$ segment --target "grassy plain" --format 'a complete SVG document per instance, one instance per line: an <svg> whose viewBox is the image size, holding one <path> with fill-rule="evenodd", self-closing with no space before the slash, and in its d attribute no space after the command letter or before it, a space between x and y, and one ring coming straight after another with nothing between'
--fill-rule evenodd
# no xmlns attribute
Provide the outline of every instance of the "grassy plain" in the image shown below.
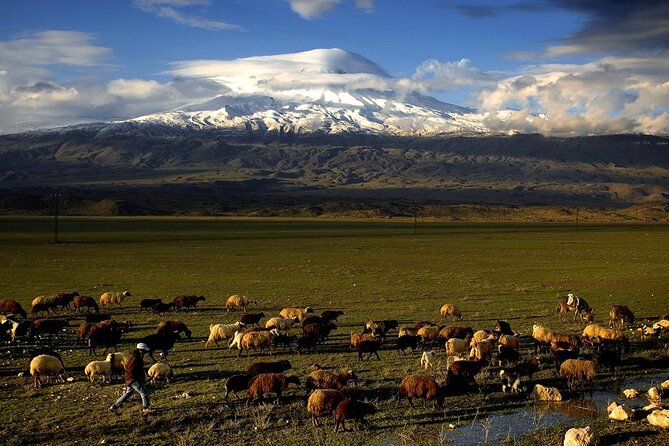
<svg viewBox="0 0 669 446"><path fill-rule="evenodd" d="M653 320L669 311L669 225L560 225L420 223L415 234L412 221L331 221L283 219L263 219L75 218L61 219L61 244L52 244L51 220L43 218L0 218L0 298L15 298L28 309L33 296L75 290L97 298L105 290L131 290L132 294L113 317L133 321L133 328L124 339L123 350L129 351L138 338L153 332L161 317L138 312L137 304L142 298L159 297L168 302L176 294L204 294L206 299L196 311L169 316L185 321L193 331L193 340L178 343L169 358L178 380L172 385L157 385L151 396L157 412L142 418L137 401L124 407L120 416L110 415L106 410L123 388L119 385L91 385L84 380L83 369L90 358L86 349L73 346L74 328L59 348L75 383L52 385L36 392L27 378L16 376L26 365L26 348L2 345L0 360L1 412L0 438L8 444L48 443L57 444L184 444L388 444L388 438L399 444L439 444L444 425L464 423L527 403L522 399L510 400L495 387L484 387L484 393L447 398L445 409L394 407L393 397L402 375L419 371L419 355L403 357L390 349L381 353L382 361L359 362L348 349L348 335L370 319L397 319L405 323L438 319L438 309L445 302L455 303L463 310L466 324L476 328L492 328L497 317L508 321L525 335L537 321L565 331L579 332L582 327L555 321L555 297L571 290L587 298L596 311L596 321L606 320L610 304L630 305L639 320ZM296 374L304 380L310 363L354 368L362 379L356 393L375 402L379 410L365 431L334 435L330 418L322 428L312 428L302 400L303 390L291 389L285 405L248 407L242 401L222 401L225 378L246 369L253 361L270 359L265 355L239 358L225 347L204 349L209 324L234 322L240 315L225 312L224 303L229 294L246 294L260 301L257 310L273 317L282 307L311 305L315 310L343 309L342 325L320 355L274 354L275 359L289 358ZM657 353L635 350L643 365L631 358L623 369L633 374L661 366ZM650 444L668 436L653 431L629 444ZM551 383L556 376L548 364L538 377ZM75 327L82 317L71 320ZM494 378L481 381L491 385Z"/></svg>

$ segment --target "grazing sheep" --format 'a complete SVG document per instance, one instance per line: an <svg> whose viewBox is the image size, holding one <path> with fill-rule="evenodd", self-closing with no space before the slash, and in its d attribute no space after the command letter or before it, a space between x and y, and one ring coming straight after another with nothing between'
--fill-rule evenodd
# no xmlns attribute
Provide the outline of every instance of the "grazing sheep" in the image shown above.
<svg viewBox="0 0 669 446"><path fill-rule="evenodd" d="M76 297L81 296L77 291L74 291L70 293L58 293L53 296L53 300L54 306L58 306L62 309L70 309L70 305Z"/></svg>
<svg viewBox="0 0 669 446"><path fill-rule="evenodd" d="M23 308L17 301L10 299L0 299L0 314L16 314L21 315L23 318L27 318L27 313Z"/></svg>
<svg viewBox="0 0 669 446"><path fill-rule="evenodd" d="M36 357L42 355L46 355L55 357L63 364L64 364L60 355L59 353L52 349L48 347L39 347L34 349L30 352L28 366L28 372L30 368L30 362Z"/></svg>
<svg viewBox="0 0 669 446"><path fill-rule="evenodd" d="M252 377L260 374L267 373L279 373L283 372L292 368L291 363L287 360L279 360L281 361L267 362L259 362L255 363L248 367L247 372L247 376Z"/></svg>
<svg viewBox="0 0 669 446"><path fill-rule="evenodd" d="M34 388L36 389L40 388L42 384L41 379L43 377L55 376L64 383L67 376L61 359L54 356L46 355L39 355L32 359L30 363L30 373L34 378Z"/></svg>
<svg viewBox="0 0 669 446"><path fill-rule="evenodd" d="M472 338L474 333L471 327L446 326L441 329L439 333L439 337L443 338L445 343L452 338L464 339L468 337Z"/></svg>
<svg viewBox="0 0 669 446"><path fill-rule="evenodd" d="M163 315L165 313L169 312L174 307L174 303L162 303L162 302L154 305L153 310L153 314Z"/></svg>
<svg viewBox="0 0 669 446"><path fill-rule="evenodd" d="M300 379L296 376L291 376L287 377L281 373L268 373L255 376L249 381L249 385L247 390L247 394L252 401L262 400L264 396L272 393L276 394L276 404L280 403L280 399L282 394L287 388L289 384L301 385Z"/></svg>
<svg viewBox="0 0 669 446"><path fill-rule="evenodd" d="M93 323L87 322L83 322L77 329L76 335L77 337L77 343L80 342L84 345L86 344L86 339L87 339L89 335L91 330L95 324Z"/></svg>
<svg viewBox="0 0 669 446"><path fill-rule="evenodd" d="M237 322L233 324L213 324L209 325L210 331L209 337L205 344L206 349L210 343L213 342L218 346L218 342L220 341L232 339L235 335L237 331L238 332L245 326L241 322Z"/></svg>
<svg viewBox="0 0 669 446"><path fill-rule="evenodd" d="M557 349L552 351L553 357L553 362L557 373L559 374L560 367L563 362L568 359L579 359L579 350Z"/></svg>
<svg viewBox="0 0 669 446"><path fill-rule="evenodd" d="M434 351L431 351L427 352L423 352L420 363L421 367L424 369L432 368L434 359L436 356L436 352Z"/></svg>
<svg viewBox="0 0 669 446"><path fill-rule="evenodd" d="M226 311L234 310L238 310L240 309L244 312L246 312L247 307L251 305L258 305L257 301L246 296L232 295L227 299L226 304Z"/></svg>
<svg viewBox="0 0 669 446"><path fill-rule="evenodd" d="M123 301L126 297L130 297L131 295L130 291L123 291L122 293L116 292L106 292L101 295L99 299L100 305L105 309L108 305L110 306L121 307Z"/></svg>
<svg viewBox="0 0 669 446"><path fill-rule="evenodd" d="M350 380L357 382L358 380L357 376L354 371L350 369L335 373L325 370L320 369L311 372L306 380L305 387L307 394L314 389L330 389L341 390L346 387Z"/></svg>
<svg viewBox="0 0 669 446"><path fill-rule="evenodd" d="M205 296L187 295L181 295L175 297L172 302L173 306L177 311L186 310L190 307L196 310L197 303L201 301L205 301Z"/></svg>
<svg viewBox="0 0 669 446"><path fill-rule="evenodd" d="M357 347L360 342L373 339L373 335L370 333L361 333L351 332L350 339L350 344L353 349L357 349Z"/></svg>
<svg viewBox="0 0 669 446"><path fill-rule="evenodd" d="M475 343L491 339L496 339L495 334L490 330L478 330L473 334L472 339L472 343Z"/></svg>
<svg viewBox="0 0 669 446"><path fill-rule="evenodd" d="M453 304L445 304L440 308L440 313L442 320L445 320L447 316L451 316L454 322L456 318L459 320L464 320L460 309Z"/></svg>
<svg viewBox="0 0 669 446"><path fill-rule="evenodd" d="M111 378L114 378L116 376L123 378L125 371L125 366L130 358L130 354L123 352L115 352L113 353L109 353L106 358L106 361L110 362L111 366Z"/></svg>
<svg viewBox="0 0 669 446"><path fill-rule="evenodd" d="M170 332L184 333L186 337L191 338L192 331L181 321L177 320L168 320L166 321L162 321L158 324L157 329L158 334Z"/></svg>
<svg viewBox="0 0 669 446"><path fill-rule="evenodd" d="M84 371L91 383L93 383L96 375L101 376L103 382L110 382L111 372L111 362L107 361L92 361L87 364Z"/></svg>
<svg viewBox="0 0 669 446"><path fill-rule="evenodd" d="M535 342L537 349L538 350L549 347L554 336L555 332L548 328L534 324L533 329L532 336Z"/></svg>
<svg viewBox="0 0 669 446"><path fill-rule="evenodd" d="M99 308L98 304L93 297L89 296L83 296L79 295L74 297L72 303L73 301L74 312L78 313L81 308L82 312L84 307L85 307L89 313L91 309L97 313L99 312Z"/></svg>
<svg viewBox="0 0 669 446"><path fill-rule="evenodd" d="M561 364L560 369L560 377L566 380L569 388L572 388L576 381L578 381L582 384L589 383L591 384L597 373L597 365L594 361L575 359L568 359Z"/></svg>
<svg viewBox="0 0 669 446"><path fill-rule="evenodd" d="M360 363L362 361L362 357L364 353L369 353L367 360L369 360L373 354L376 355L377 359L380 360L380 355L379 357L378 351L382 345L380 340L369 339L371 340L366 340L362 341L356 346L356 350L358 354L358 358Z"/></svg>
<svg viewBox="0 0 669 446"><path fill-rule="evenodd" d="M293 326L299 322L299 319L296 317L292 318L274 317L265 322L265 328L274 329L284 334L288 334L290 330Z"/></svg>
<svg viewBox="0 0 669 446"><path fill-rule="evenodd" d="M368 333L381 333L383 338L387 334L390 330L398 328L398 324L397 320L384 320L380 321L367 321L364 328L363 332Z"/></svg>
<svg viewBox="0 0 669 446"><path fill-rule="evenodd" d="M337 328L336 324L330 323L326 324L328 325L314 324L309 324L303 327L303 332L304 336L316 339L320 343L324 343L327 338L328 338L331 331Z"/></svg>
<svg viewBox="0 0 669 446"><path fill-rule="evenodd" d="M280 344L285 348L288 348L291 353L293 348L291 347L292 343L297 342L297 336L291 336L283 334L279 334L272 339L272 343L275 349L276 350Z"/></svg>
<svg viewBox="0 0 669 446"><path fill-rule="evenodd" d="M446 352L446 356L459 356L465 354L469 350L471 338L469 337L465 339L454 338L452 337L446 341L445 348Z"/></svg>
<svg viewBox="0 0 669 446"><path fill-rule="evenodd" d="M270 355L272 355L271 348L273 338L277 333L274 329L273 331L244 333L239 343L239 349L238 357L245 349L247 353L247 357L250 356L250 351L251 349L255 351L260 350L261 352L265 348L267 349Z"/></svg>
<svg viewBox="0 0 669 446"><path fill-rule="evenodd" d="M311 415L313 427L318 427L318 416L324 413L332 414L340 403L346 399L344 393L339 390L325 389L316 389L309 397L307 401L307 410Z"/></svg>
<svg viewBox="0 0 669 446"><path fill-rule="evenodd" d="M435 342L439 336L440 328L435 326L423 326L418 330L417 335L421 337L423 341L423 344L431 344Z"/></svg>
<svg viewBox="0 0 669 446"><path fill-rule="evenodd" d="M325 321L330 322L334 322L338 323L338 317L343 316L344 312L343 311L335 310L326 310L321 313L321 316Z"/></svg>
<svg viewBox="0 0 669 446"><path fill-rule="evenodd" d="M535 384L532 394L534 399L538 401L546 401L557 402L562 401L562 396L557 388L553 387L546 387L540 384Z"/></svg>
<svg viewBox="0 0 669 446"><path fill-rule="evenodd" d="M155 384L157 379L165 379L166 382L169 383L174 380L174 374L172 368L168 364L162 363L155 363L148 369L147 375L150 379L152 384Z"/></svg>
<svg viewBox="0 0 669 446"><path fill-rule="evenodd" d="M266 315L262 312L261 312L256 314L248 313L247 313L241 316L240 321L242 324L247 325L255 325L260 326L259 323L262 318Z"/></svg>
<svg viewBox="0 0 669 446"><path fill-rule="evenodd" d="M279 312L279 316L286 319L298 318L300 322L308 315L306 314L313 313L313 309L308 306L304 308L284 308Z"/></svg>
<svg viewBox="0 0 669 446"><path fill-rule="evenodd" d="M666 410L655 410L651 412L652 413L647 416L647 420L650 425L666 429L669 428L669 410L665 409Z"/></svg>
<svg viewBox="0 0 669 446"><path fill-rule="evenodd" d="M41 313L44 313L49 314L52 310L56 313L56 308L55 303L40 303L33 305L31 311L32 316L35 316Z"/></svg>
<svg viewBox="0 0 669 446"><path fill-rule="evenodd" d="M511 348L515 350L519 350L520 346L520 341L518 337L512 335L508 335L504 334L499 337L498 341L498 345Z"/></svg>
<svg viewBox="0 0 669 446"><path fill-rule="evenodd" d="M230 392L234 393L236 398L238 392L245 391L248 389L249 381L252 378L245 374L236 374L238 375L233 375L228 378L225 385L226 391L224 398L226 401Z"/></svg>
<svg viewBox="0 0 669 446"><path fill-rule="evenodd" d="M484 365L483 362L468 360L463 360L454 362L448 366L447 373L449 387L452 385L457 386L462 384L467 385L475 382L475 376L480 372Z"/></svg>
<svg viewBox="0 0 669 446"><path fill-rule="evenodd" d="M162 357L166 360L170 349L171 350L176 342L176 341L180 339L180 334L173 332L168 332L166 333L154 334L146 336L140 340L150 348L149 355L154 362L156 361L153 355L153 351L162 350Z"/></svg>
<svg viewBox="0 0 669 446"><path fill-rule="evenodd" d="M397 399L396 406L399 406L400 401L405 397L408 401L410 406L414 408L412 401L415 398L424 398L424 405L430 400L434 400L435 407L443 405L444 395L444 391L437 383L434 378L422 375L407 375L402 379Z"/></svg>
<svg viewBox="0 0 669 446"><path fill-rule="evenodd" d="M345 420L353 419L355 423L355 427L357 428L358 423L363 422L366 415L373 415L376 411L375 407L371 404L363 402L351 400L345 400L340 403L335 410L335 432L338 432L340 424L342 427L343 431L346 431Z"/></svg>
<svg viewBox="0 0 669 446"><path fill-rule="evenodd" d="M582 335L583 338L587 338L591 340L595 339L598 340L621 341L625 338L621 331L601 326L597 324L588 324L584 329Z"/></svg>
<svg viewBox="0 0 669 446"><path fill-rule="evenodd" d="M117 346L123 334L127 331L128 323L119 323L115 321L105 321L95 324L91 327L88 340L89 354L96 355L96 348L104 346L105 348L103 355L106 355L108 349L112 347L118 352L118 348Z"/></svg>
<svg viewBox="0 0 669 446"><path fill-rule="evenodd" d="M317 337L309 336L303 336L297 339L297 351L300 355L304 349L307 355L313 349L315 353L318 353L317 346L318 348L319 340Z"/></svg>
<svg viewBox="0 0 669 446"><path fill-rule="evenodd" d="M149 311L150 310L154 309L154 307L158 304L163 304L162 299L158 298L152 298L154 299L149 298L151 299L144 299L140 301L139 306L140 311L145 310Z"/></svg>
<svg viewBox="0 0 669 446"><path fill-rule="evenodd" d="M32 321L32 326L31 331L32 335L39 335L48 334L50 339L54 334L57 334L64 330L65 328L70 326L69 321L62 319L37 319Z"/></svg>
<svg viewBox="0 0 669 446"><path fill-rule="evenodd" d="M53 304L54 300L54 296L51 296L41 295L34 298L31 303L31 307L34 307L35 305L42 304Z"/></svg>
<svg viewBox="0 0 669 446"><path fill-rule="evenodd" d="M417 334L418 329L417 329L413 327L403 327L399 329L398 333L398 337L405 336L416 336Z"/></svg>
<svg viewBox="0 0 669 446"><path fill-rule="evenodd" d="M597 445L599 440L597 434L589 427L591 426L587 426L583 428L572 428L567 431L564 438L563 446L593 446Z"/></svg>
<svg viewBox="0 0 669 446"><path fill-rule="evenodd" d="M420 336L402 335L397 338L396 343L398 352L407 353L404 351L408 348L411 348L411 353L414 353L419 346L421 345L422 341L422 337Z"/></svg>
<svg viewBox="0 0 669 446"><path fill-rule="evenodd" d="M635 319L633 312L627 306L621 305L613 305L610 310L609 315L609 327L614 328L617 324L621 330L625 324L633 324Z"/></svg>
<svg viewBox="0 0 669 446"><path fill-rule="evenodd" d="M489 361L493 354L495 350L495 339L487 339L482 341L476 342L472 342L472 346L470 352L470 358L468 359L479 361Z"/></svg>

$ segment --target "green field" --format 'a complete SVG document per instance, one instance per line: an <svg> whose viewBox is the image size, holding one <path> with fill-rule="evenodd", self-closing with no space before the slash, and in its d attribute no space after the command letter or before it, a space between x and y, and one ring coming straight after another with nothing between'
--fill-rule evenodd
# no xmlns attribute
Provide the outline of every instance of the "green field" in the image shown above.
<svg viewBox="0 0 669 446"><path fill-rule="evenodd" d="M60 244L52 244L51 220L28 218L0 218L0 298L16 298L27 310L36 295L75 290L97 298L104 290L132 291L122 309L113 311L115 318L133 321L122 349L128 352L137 339L154 331L160 317L138 312L137 304L142 298L159 297L168 302L177 294L206 295L198 311L171 315L189 324L195 340L178 343L169 358L178 380L172 385L158 385L151 396L157 413L142 418L137 400L124 407L120 416L109 415L107 408L121 391L122 385L91 385L84 380L83 369L90 358L86 349L73 347L74 327L62 349L63 360L76 382L48 386L35 393L28 378L16 376L26 365L24 348L2 344L0 370L2 427L0 437L6 444L48 443L119 444L214 444L378 444L391 437L402 443L438 444L443 424L464 422L526 403L503 395L499 390L446 399L445 409L394 407L393 397L402 376L419 370L419 355L404 357L391 350L381 352L382 360L360 364L347 346L349 333L370 319L396 319L408 325L418 320L436 321L442 303L455 303L463 310L467 326L492 329L497 318L509 320L513 328L528 336L533 323L541 322L562 331L579 332L582 326L560 324L555 317L556 296L572 291L588 299L599 322L606 320L611 303L631 306L639 321L655 320L669 310L669 225L548 225L420 223L415 234L412 221L364 222L297 220L177 219L61 219ZM312 428L302 400L304 390L290 389L284 406L247 407L243 402L222 402L225 377L242 371L255 360L267 360L266 354L240 358L226 348L203 348L210 324L235 322L240 314L226 313L223 303L230 294L244 294L259 300L258 310L272 317L283 307L312 305L317 314L326 309L343 309L342 324L320 355L274 354L274 358L289 358L295 373L305 380L310 363L354 368L361 380L354 393L375 402L379 411L365 431L334 435L330 418L322 428ZM556 377L550 364L536 377L550 381ZM655 432L639 441L657 442ZM629 361L629 374L642 372ZM657 357L654 353L636 351L635 355ZM492 384L496 379L483 377L481 382ZM71 320L75 327L82 317Z"/></svg>

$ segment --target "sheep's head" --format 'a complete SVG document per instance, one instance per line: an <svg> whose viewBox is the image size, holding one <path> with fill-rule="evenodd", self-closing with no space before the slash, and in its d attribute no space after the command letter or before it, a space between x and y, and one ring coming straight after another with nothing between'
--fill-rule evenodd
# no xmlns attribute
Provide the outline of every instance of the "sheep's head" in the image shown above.
<svg viewBox="0 0 669 446"><path fill-rule="evenodd" d="M130 291L127 290L125 291L121 294L125 297L130 297L131 295Z"/></svg>
<svg viewBox="0 0 669 446"><path fill-rule="evenodd" d="M309 306L308 305L305 309L305 313L314 313L313 309Z"/></svg>

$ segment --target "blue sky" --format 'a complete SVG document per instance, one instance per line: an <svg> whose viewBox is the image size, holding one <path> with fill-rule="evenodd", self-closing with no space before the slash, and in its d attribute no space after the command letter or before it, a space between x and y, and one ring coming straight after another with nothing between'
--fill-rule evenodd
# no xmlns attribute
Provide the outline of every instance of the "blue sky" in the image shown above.
<svg viewBox="0 0 669 446"><path fill-rule="evenodd" d="M434 0L172 0L58 1L0 0L0 89L0 131L20 122L48 120L54 116L43 111L52 101L63 103L72 120L92 120L135 115L153 110L137 106L117 95L87 112L84 91L108 92L116 80L151 80L168 86L174 76L166 73L173 62L200 59L230 59L336 47L356 52L376 62L396 78L413 78L426 61L436 60L424 81L426 92L446 101L484 109L525 108L528 113L551 111L552 116L567 117L578 133L637 131L645 126L655 133L667 128L667 96L663 85L669 78L665 62L669 39L665 31L669 10L663 1L638 2L582 0L458 1ZM575 91L557 99L543 90L560 82ZM518 91L517 79L531 77L535 83ZM646 122L628 122L633 113L645 115ZM586 95L593 85L609 89L592 91L592 98ZM646 96L660 98L652 104L642 101ZM58 58L60 44L65 55ZM649 83L651 90L639 90Z"/></svg>

